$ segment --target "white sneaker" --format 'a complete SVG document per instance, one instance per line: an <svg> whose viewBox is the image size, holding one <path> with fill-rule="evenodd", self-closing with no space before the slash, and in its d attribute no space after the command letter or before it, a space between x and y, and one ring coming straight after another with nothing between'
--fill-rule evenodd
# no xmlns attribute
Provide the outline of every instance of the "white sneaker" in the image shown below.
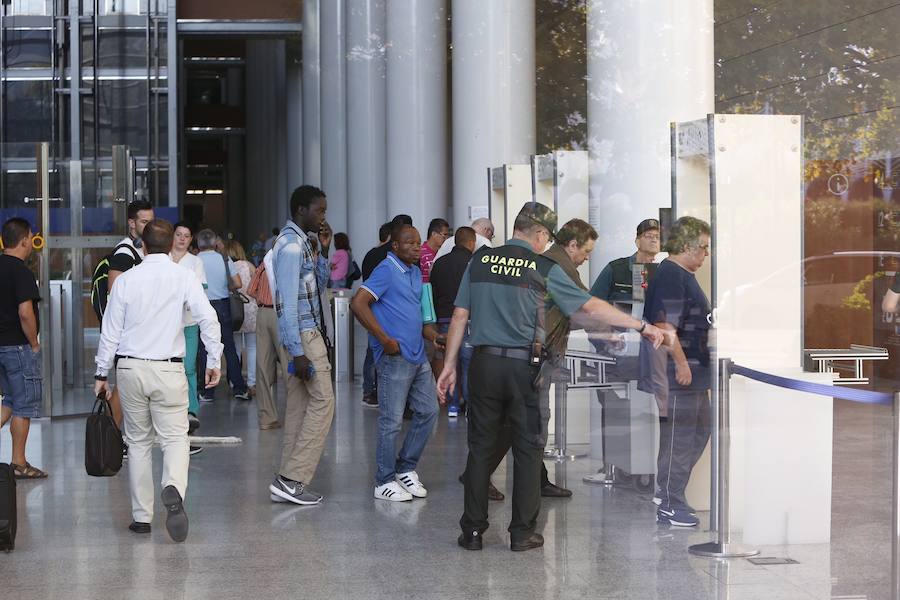
<svg viewBox="0 0 900 600"><path fill-rule="evenodd" d="M396 482L407 492L413 496L419 498L425 498L427 495L427 490L421 483L415 470L400 474L396 474Z"/></svg>
<svg viewBox="0 0 900 600"><path fill-rule="evenodd" d="M374 497L378 499L391 501L394 502L412 501L412 495L406 491L395 481L378 486L374 488Z"/></svg>

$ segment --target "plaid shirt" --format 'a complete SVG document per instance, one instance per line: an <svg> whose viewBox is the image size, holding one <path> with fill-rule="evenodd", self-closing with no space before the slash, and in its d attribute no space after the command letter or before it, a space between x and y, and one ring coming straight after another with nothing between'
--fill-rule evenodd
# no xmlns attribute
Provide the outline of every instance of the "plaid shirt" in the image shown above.
<svg viewBox="0 0 900 600"><path fill-rule="evenodd" d="M293 221L288 221L280 233L273 247L276 294L275 301L281 342L293 357L304 355L300 333L316 329L323 330L324 325L321 321L321 311L318 290L326 286L329 275L327 261L322 257L314 254L306 234Z"/></svg>

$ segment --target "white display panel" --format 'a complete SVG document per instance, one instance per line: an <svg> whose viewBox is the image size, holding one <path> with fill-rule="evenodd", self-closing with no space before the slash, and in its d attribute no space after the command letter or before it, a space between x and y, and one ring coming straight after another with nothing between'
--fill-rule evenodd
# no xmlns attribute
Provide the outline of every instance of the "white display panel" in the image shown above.
<svg viewBox="0 0 900 600"><path fill-rule="evenodd" d="M576 218L589 222L589 160L587 151L557 151L543 155L534 156L532 164L534 200L553 208L557 214L559 228L572 219ZM587 287L591 287L590 272L590 259L578 268L582 281Z"/></svg>
<svg viewBox="0 0 900 600"><path fill-rule="evenodd" d="M532 201L531 164L509 164L489 169L489 191L490 195L489 216L494 226L495 236L494 240L496 246L506 242L512 235L515 218L522 207Z"/></svg>
<svg viewBox="0 0 900 600"><path fill-rule="evenodd" d="M673 206L676 218L690 214L713 224L711 256L697 277L713 304L714 337L710 339L716 357L727 357L744 366L801 380L823 382L822 375L802 372L803 146L802 117L788 115L710 115L705 119L673 126ZM731 525L750 544L820 543L828 541L830 530L832 432L832 400L782 389L736 377L732 378ZM709 466L707 457L695 467L688 493L696 508L708 506ZM818 498L812 511L811 498Z"/></svg>

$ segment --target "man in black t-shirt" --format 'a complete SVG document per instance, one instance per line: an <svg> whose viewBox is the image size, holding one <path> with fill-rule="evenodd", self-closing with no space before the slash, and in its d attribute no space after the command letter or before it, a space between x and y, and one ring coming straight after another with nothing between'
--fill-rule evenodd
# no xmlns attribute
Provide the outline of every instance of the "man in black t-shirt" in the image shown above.
<svg viewBox="0 0 900 600"><path fill-rule="evenodd" d="M38 339L39 325L37 307L40 296L34 275L25 264L32 251L32 232L28 222L20 218L11 218L4 223L2 230L3 253L0 257L0 281L5 282L0 288L0 392L3 396L0 427L10 422L12 441L12 457L10 463L17 479L30 479L45 478L47 474L29 464L24 455L31 419L39 417L42 397L41 349Z"/></svg>
<svg viewBox="0 0 900 600"><path fill-rule="evenodd" d="M710 433L709 393L711 368L708 341L711 318L710 303L694 276L709 254L710 229L707 223L692 217L682 217L672 227L666 249L671 254L660 265L649 282L645 297L644 319L662 329L676 332L677 341L669 348L665 374L654 372L662 362L653 360L653 347L641 342L639 389L656 394L660 410L660 434L657 473L657 522L684 527L696 526L699 521L685 498L685 490L693 468L705 449ZM663 380L667 389L660 389Z"/></svg>

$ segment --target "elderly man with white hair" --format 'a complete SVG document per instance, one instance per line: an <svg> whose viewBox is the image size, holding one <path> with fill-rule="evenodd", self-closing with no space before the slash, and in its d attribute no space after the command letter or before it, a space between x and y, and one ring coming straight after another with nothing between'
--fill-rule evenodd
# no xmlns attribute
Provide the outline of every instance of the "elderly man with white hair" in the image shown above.
<svg viewBox="0 0 900 600"><path fill-rule="evenodd" d="M475 251L484 246L492 247L492 242L494 235L494 227L491 221L487 218L478 218L472 222L471 227L476 233L476 242ZM452 235L444 241L435 256L435 261L445 255L450 253L455 246L455 239Z"/></svg>

